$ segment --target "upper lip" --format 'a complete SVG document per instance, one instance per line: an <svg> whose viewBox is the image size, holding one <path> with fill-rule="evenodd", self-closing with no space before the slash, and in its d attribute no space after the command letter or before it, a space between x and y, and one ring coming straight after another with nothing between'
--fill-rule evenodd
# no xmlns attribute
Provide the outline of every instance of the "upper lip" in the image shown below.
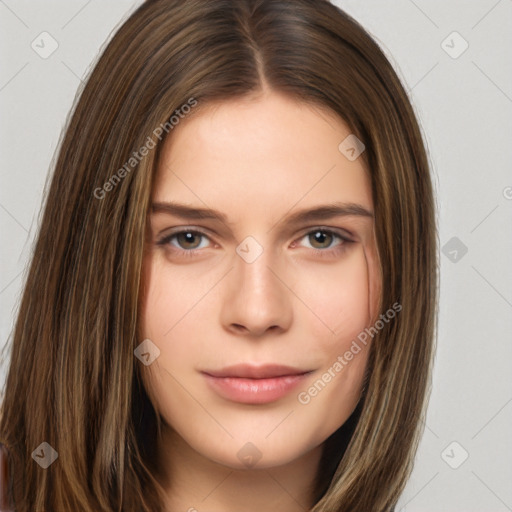
<svg viewBox="0 0 512 512"><path fill-rule="evenodd" d="M227 367L218 370L207 370L202 372L213 377L224 378L232 377L237 378L248 378L257 379L272 378L296 375L301 375L307 373L312 370L305 370L283 365L269 364L257 366L246 364L239 364Z"/></svg>

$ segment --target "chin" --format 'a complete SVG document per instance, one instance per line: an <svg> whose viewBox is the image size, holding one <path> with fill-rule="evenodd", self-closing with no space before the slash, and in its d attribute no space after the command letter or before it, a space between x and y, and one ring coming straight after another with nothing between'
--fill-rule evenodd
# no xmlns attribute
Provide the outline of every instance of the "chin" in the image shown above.
<svg viewBox="0 0 512 512"><path fill-rule="evenodd" d="M193 439L186 441L201 456L211 461L234 470L266 469L283 466L291 463L311 452L314 448L322 445L324 439L316 439L304 433L302 440L294 439L298 433L296 429L292 429L295 435L284 432L281 436L276 436L273 440L262 437L238 436L234 439L224 439L224 443L218 439L202 439L200 443L195 443Z"/></svg>

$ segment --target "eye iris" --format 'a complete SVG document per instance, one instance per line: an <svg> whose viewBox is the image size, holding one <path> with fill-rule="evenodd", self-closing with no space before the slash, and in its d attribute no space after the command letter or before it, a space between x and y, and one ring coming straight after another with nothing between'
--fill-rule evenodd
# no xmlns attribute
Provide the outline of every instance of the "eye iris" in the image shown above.
<svg viewBox="0 0 512 512"><path fill-rule="evenodd" d="M310 241L312 236L313 238L311 239L315 241L312 244L314 247L316 243L324 244L325 242L326 236L328 241L330 241L329 239L333 236L329 234L324 231L319 230L310 234ZM331 244L329 243L326 245L328 246Z"/></svg>
<svg viewBox="0 0 512 512"><path fill-rule="evenodd" d="M199 240L200 237L196 234L191 232L183 232L177 234L178 242L179 240L180 245L186 248L192 248L192 249L196 248L198 244L193 244L192 242L195 237ZM191 243L192 247L189 247Z"/></svg>

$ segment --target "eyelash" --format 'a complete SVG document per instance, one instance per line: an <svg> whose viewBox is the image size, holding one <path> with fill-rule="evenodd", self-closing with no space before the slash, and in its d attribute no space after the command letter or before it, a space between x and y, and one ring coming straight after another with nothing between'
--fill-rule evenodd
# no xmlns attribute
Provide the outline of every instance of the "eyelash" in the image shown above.
<svg viewBox="0 0 512 512"><path fill-rule="evenodd" d="M319 254L320 257L334 257L338 255L345 249L347 244L353 243L353 241L336 230L329 229L321 227L316 227L300 235L299 240L317 232L320 232L341 240L342 242L333 248L321 249L310 249ZM190 258L198 256L198 251L201 249L188 249L190 250L181 249L175 246L171 246L170 242L173 239L178 235L186 233L203 236L209 238L207 234L199 230L193 229L183 229L166 235L165 235L157 241L157 245L171 247L173 252L181 253L180 256L188 257Z"/></svg>

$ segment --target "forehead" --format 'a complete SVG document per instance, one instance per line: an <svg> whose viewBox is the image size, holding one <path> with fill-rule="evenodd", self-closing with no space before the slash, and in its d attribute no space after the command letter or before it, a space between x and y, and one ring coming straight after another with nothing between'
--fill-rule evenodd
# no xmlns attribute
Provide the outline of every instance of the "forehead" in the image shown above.
<svg viewBox="0 0 512 512"><path fill-rule="evenodd" d="M194 204L201 200L206 204L224 209L235 207L252 214L265 215L271 205L284 208L300 201L302 206L321 201L334 201L356 202L367 208L372 209L371 185L362 157L350 162L337 146L352 133L346 123L334 113L327 109L272 92L254 96L201 105L188 117L180 121L165 142L159 159L154 191L154 200L185 200Z"/></svg>

